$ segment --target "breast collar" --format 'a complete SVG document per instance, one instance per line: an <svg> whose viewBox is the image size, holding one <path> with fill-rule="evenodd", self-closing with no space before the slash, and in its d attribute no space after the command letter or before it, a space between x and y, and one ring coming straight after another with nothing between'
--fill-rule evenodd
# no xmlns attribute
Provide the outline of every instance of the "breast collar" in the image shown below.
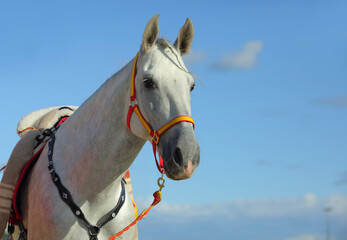
<svg viewBox="0 0 347 240"><path fill-rule="evenodd" d="M53 154L55 138L55 134L52 132L51 138L48 142L48 166L54 185L58 188L59 195L64 202L70 209L76 218L80 220L87 229L90 240L96 240L98 239L97 235L99 234L101 228L107 223L116 217L118 213L123 205L125 201L125 186L123 178L121 184L122 189L117 203L115 207L109 211L106 217L101 218L96 225L91 224L87 219L82 211L77 205L74 201L72 196L68 189L64 186L58 174L55 170L53 162Z"/></svg>

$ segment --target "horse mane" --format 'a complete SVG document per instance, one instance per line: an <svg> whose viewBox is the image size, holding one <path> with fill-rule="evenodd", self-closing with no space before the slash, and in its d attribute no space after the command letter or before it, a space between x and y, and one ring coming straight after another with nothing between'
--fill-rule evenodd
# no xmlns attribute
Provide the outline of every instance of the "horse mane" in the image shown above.
<svg viewBox="0 0 347 240"><path fill-rule="evenodd" d="M159 38L156 40L156 44L164 49L169 48L174 46L167 40L168 39L163 38Z"/></svg>
<svg viewBox="0 0 347 240"><path fill-rule="evenodd" d="M172 53L175 57L177 61L178 65L176 64L178 68L185 72L189 73L185 66L183 66L180 60L179 52L176 50L174 50L175 48L169 41L163 38L159 38L156 40L156 44L160 47L164 49L163 50L167 49L167 48L171 50ZM175 62L174 60L173 62Z"/></svg>
<svg viewBox="0 0 347 240"><path fill-rule="evenodd" d="M160 47L164 49L169 48L172 50L173 54L177 56L177 54L171 49L174 48L171 43L167 40L163 38L160 38L156 40L156 44ZM130 63L132 66L132 61L130 61L126 64L119 70L110 77L110 79L113 78L111 79L115 78L125 70L128 66Z"/></svg>
<svg viewBox="0 0 347 240"><path fill-rule="evenodd" d="M166 49L170 49L173 55L175 56L177 63L174 62L176 61L170 60L172 61L176 64L178 68L185 72L189 74L194 78L198 79L201 84L203 85L197 75L193 73L188 71L186 67L182 65L181 61L179 60L180 58L178 50L172 45L170 41L164 38L158 38L155 43L156 43L156 45L164 50ZM115 78L125 70L132 62L130 61L118 71L109 78L110 79L111 79Z"/></svg>
<svg viewBox="0 0 347 240"><path fill-rule="evenodd" d="M194 78L198 80L202 86L203 86L202 82L201 82L199 77L195 74L191 72L188 71L186 67L182 66L181 61L179 59L178 54L179 54L177 50L176 51L173 49L177 49L166 39L162 38L158 38L156 41L156 43L157 45L165 50L167 48L169 48L176 58L177 61L179 65L178 68L185 72L189 74Z"/></svg>

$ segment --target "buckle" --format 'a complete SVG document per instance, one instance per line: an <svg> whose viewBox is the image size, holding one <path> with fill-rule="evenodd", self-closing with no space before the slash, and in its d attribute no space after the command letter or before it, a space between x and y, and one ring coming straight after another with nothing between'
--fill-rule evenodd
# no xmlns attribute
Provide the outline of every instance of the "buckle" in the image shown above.
<svg viewBox="0 0 347 240"><path fill-rule="evenodd" d="M134 100L130 100L129 102L129 106L133 107L138 104L137 103L136 97Z"/></svg>
<svg viewBox="0 0 347 240"><path fill-rule="evenodd" d="M159 138L159 137L155 131L152 137L153 142L156 144L158 144Z"/></svg>

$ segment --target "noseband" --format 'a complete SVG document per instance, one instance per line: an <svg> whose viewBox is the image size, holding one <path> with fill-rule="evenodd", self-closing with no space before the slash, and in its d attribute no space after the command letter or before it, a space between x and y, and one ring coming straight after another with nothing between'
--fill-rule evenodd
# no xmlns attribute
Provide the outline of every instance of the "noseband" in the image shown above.
<svg viewBox="0 0 347 240"><path fill-rule="evenodd" d="M142 114L137 103L135 89L135 81L137 70L137 61L139 56L138 52L134 60L132 71L131 86L130 93L130 97L129 108L127 116L127 126L131 131L130 123L133 112L135 112L142 124L148 132L152 139L152 143L153 151L156 163L158 169L161 173L165 173L162 159L159 154L159 163L156 156L156 147L159 141L159 137L165 132L173 126L181 122L188 122L192 123L194 130L195 126L193 119L189 116L183 115L176 117L167 123L157 130L154 130L151 126L146 120Z"/></svg>

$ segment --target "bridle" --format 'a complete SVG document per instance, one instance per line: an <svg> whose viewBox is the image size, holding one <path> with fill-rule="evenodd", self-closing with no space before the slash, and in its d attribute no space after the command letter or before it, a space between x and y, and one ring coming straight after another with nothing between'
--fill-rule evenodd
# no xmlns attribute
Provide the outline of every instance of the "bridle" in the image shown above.
<svg viewBox="0 0 347 240"><path fill-rule="evenodd" d="M165 173L162 159L159 154L159 163L156 156L156 147L159 141L159 137L165 132L173 126L181 122L188 122L192 123L194 130L195 126L194 121L190 116L185 115L181 115L174 118L157 130L154 130L151 126L146 120L142 114L137 103L136 96L135 85L135 81L137 70L137 64L139 53L137 53L136 57L135 57L132 70L131 81L130 95L129 108L127 116L127 125L131 132L130 122L133 112L135 112L142 124L148 132L151 137L152 141L153 152L158 170L162 173Z"/></svg>

